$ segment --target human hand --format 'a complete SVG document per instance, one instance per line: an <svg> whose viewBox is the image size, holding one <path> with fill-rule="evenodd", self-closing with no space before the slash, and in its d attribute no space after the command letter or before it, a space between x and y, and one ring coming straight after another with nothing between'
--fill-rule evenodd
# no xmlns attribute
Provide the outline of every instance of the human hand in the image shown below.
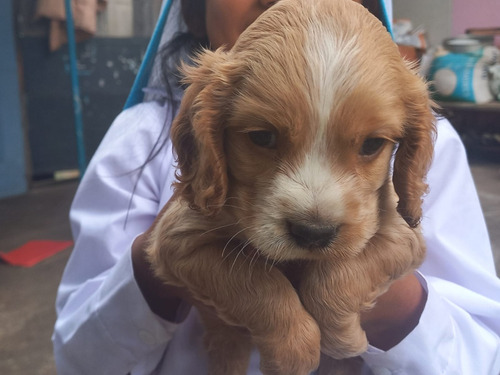
<svg viewBox="0 0 500 375"><path fill-rule="evenodd" d="M178 287L165 284L162 280L155 275L151 265L147 258L146 250L147 244L147 238L150 231L138 236L135 240L132 246L132 264L136 281L148 305L153 312L162 318L169 321L178 323L184 319L187 314L180 315L178 314L181 303L190 299L186 290Z"/></svg>
<svg viewBox="0 0 500 375"><path fill-rule="evenodd" d="M369 343L373 346L386 351L392 348L400 342L417 326L427 300L427 295L415 273L411 273L393 282L387 292L378 297L375 306L371 309L361 314L361 324L366 333Z"/></svg>

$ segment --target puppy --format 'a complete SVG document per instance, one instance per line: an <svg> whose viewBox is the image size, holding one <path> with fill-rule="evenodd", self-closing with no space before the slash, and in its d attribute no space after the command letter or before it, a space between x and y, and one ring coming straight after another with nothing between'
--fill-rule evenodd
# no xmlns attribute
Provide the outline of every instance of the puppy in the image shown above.
<svg viewBox="0 0 500 375"><path fill-rule="evenodd" d="M157 275L169 284L186 288L198 304L206 330L206 344L210 359L210 374L245 374L251 348L255 345L261 354L261 369L264 374L304 375L319 367L320 351L326 356L339 359L357 356L367 349L367 338L360 325L360 312L370 308L391 282L421 265L426 247L419 231L422 196L426 190L425 175L431 160L434 128L432 105L425 85L401 58L397 48L381 23L361 6L350 0L282 0L261 16L243 34L231 50L203 51L194 67L185 67L186 92L171 132L179 169L174 194L152 233L147 251ZM207 307L215 313L204 313Z"/></svg>

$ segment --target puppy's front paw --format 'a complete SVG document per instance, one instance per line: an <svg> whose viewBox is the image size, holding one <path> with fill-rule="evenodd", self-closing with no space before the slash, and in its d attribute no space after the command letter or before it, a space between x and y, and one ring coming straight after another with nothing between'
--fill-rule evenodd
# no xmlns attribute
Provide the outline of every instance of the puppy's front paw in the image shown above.
<svg viewBox="0 0 500 375"><path fill-rule="evenodd" d="M282 332L282 337L272 341L267 340L257 343L261 356L261 363L260 367L263 374L268 375L307 375L319 367L320 356L320 330L315 321L307 314L306 318L299 321L286 332Z"/></svg>
<svg viewBox="0 0 500 375"><path fill-rule="evenodd" d="M335 359L342 359L354 357L359 355L366 351L368 345L368 341L365 332L361 327L358 313L353 313L343 319L342 324L335 327L322 327L322 340L321 342L322 352Z"/></svg>

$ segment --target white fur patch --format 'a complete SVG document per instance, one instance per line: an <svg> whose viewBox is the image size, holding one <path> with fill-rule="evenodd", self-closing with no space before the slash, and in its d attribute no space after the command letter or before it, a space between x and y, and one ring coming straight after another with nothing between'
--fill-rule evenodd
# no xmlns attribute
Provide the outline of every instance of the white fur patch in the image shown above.
<svg viewBox="0 0 500 375"><path fill-rule="evenodd" d="M340 220L344 214L343 195L340 180L340 176L335 176L325 156L316 150L318 149L312 149L297 166L286 175L281 175L276 182L276 192L280 199L294 205L297 213L302 213L308 215L310 220L315 218L333 221Z"/></svg>
<svg viewBox="0 0 500 375"><path fill-rule="evenodd" d="M342 40L343 36L340 31L336 31L334 25L326 25L319 23L311 23L308 30L305 52L310 78L310 96L313 108L317 110L318 120L318 138L324 138L331 117L337 103L350 92L357 82L355 71L355 60L359 53L359 49L354 36L349 40Z"/></svg>

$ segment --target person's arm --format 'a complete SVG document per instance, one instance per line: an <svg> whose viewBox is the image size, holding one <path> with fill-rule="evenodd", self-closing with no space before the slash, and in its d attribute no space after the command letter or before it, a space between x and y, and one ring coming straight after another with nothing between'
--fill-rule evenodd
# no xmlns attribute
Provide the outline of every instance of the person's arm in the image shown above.
<svg viewBox="0 0 500 375"><path fill-rule="evenodd" d="M169 144L147 163L139 176L140 167L144 164L157 140L165 136L161 131L170 116L166 108L154 103L135 106L121 114L113 124L92 160L80 184L71 209L70 216L75 242L75 247L65 270L58 292L56 304L57 316L53 338L56 366L59 374L126 374L139 365L152 371L161 358L176 325L162 319L150 309L134 276L131 247L135 239L151 225L159 210L170 196L170 184L173 178L173 163Z"/></svg>
<svg viewBox="0 0 500 375"><path fill-rule="evenodd" d="M414 375L455 374L498 375L500 370L500 281L496 275L487 230L462 143L454 130L446 120L440 120L434 160L428 176L430 191L424 201L424 218L422 226L428 249L427 257L420 270L422 274L412 275L394 284L387 294L379 299L372 316L366 316L367 332L372 345L362 357L374 374L410 374Z"/></svg>

